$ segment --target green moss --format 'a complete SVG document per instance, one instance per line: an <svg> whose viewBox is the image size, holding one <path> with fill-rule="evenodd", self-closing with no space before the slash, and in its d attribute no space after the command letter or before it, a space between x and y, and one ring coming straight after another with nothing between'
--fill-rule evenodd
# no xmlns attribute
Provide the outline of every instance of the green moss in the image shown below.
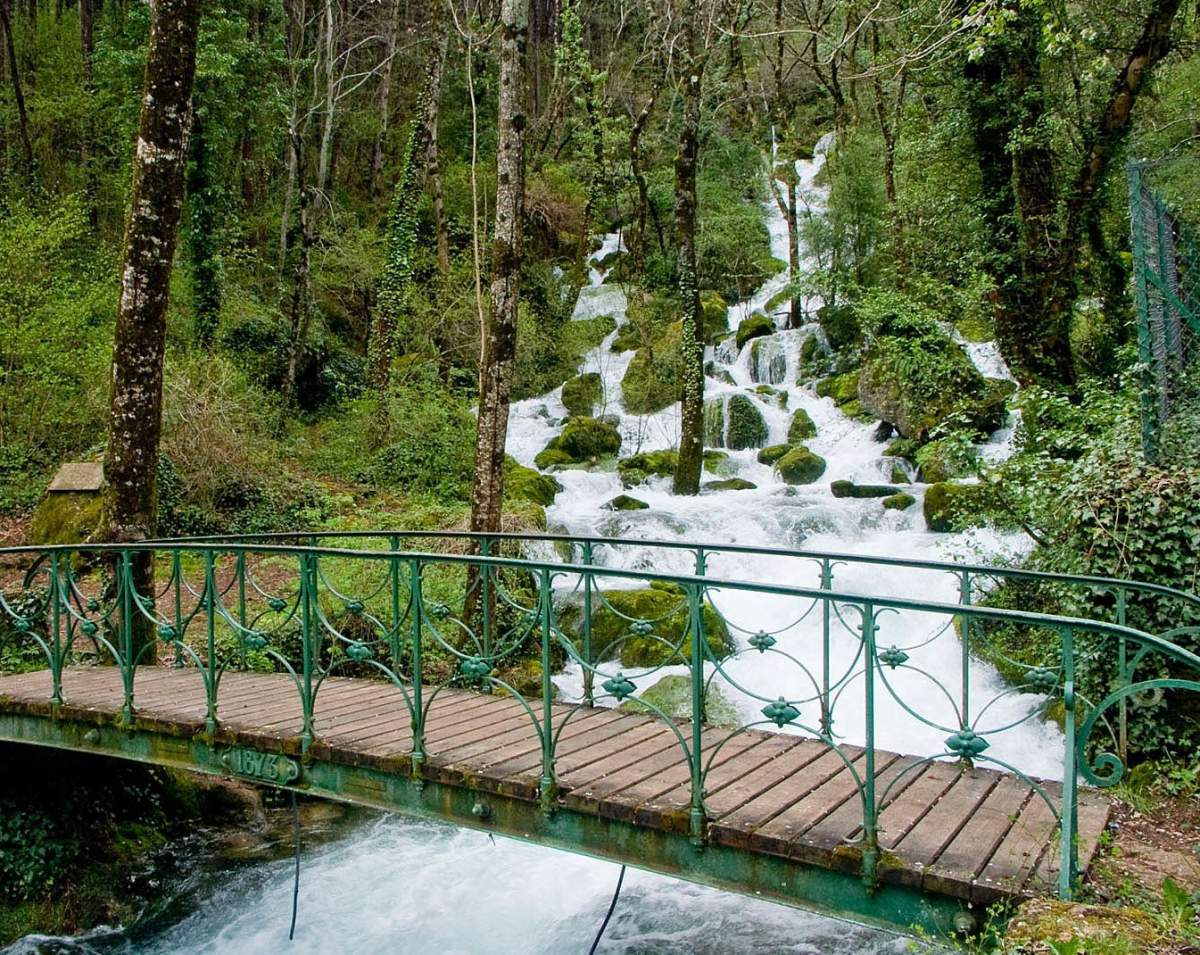
<svg viewBox="0 0 1200 955"><path fill-rule="evenodd" d="M656 707L668 717L674 719L690 719L692 715L692 690L690 678L685 675L666 675L641 693L638 699ZM703 697L704 719L707 723L720 726L735 727L741 724L741 717L733 703L726 698L719 686L710 683ZM631 698L620 705L619 710L634 713L646 713L648 708Z"/></svg>
<svg viewBox="0 0 1200 955"><path fill-rule="evenodd" d="M793 449L793 445L789 443L767 446L758 452L757 459L759 463L767 465L773 465L781 458Z"/></svg>
<svg viewBox="0 0 1200 955"><path fill-rule="evenodd" d="M559 439L555 438L540 452L535 457L535 467L545 470L574 463L571 455L559 448L555 443Z"/></svg>
<svg viewBox="0 0 1200 955"><path fill-rule="evenodd" d="M768 436L768 428L761 412L755 402L745 395L736 394L728 399L726 410L728 422L725 446L733 450L762 447Z"/></svg>
<svg viewBox="0 0 1200 955"><path fill-rule="evenodd" d="M620 460L617 464L617 470L625 487L632 487L642 483L651 476L666 477L673 475L677 465L678 457L677 451L669 449L654 451L642 452ZM703 463L704 470L713 473L720 473L722 464L729 456L720 451L709 449L704 452Z"/></svg>
<svg viewBox="0 0 1200 955"><path fill-rule="evenodd" d="M859 372L851 371L843 374L831 376L821 380L816 384L816 394L820 397L831 397L837 405L841 406L858 399Z"/></svg>
<svg viewBox="0 0 1200 955"><path fill-rule="evenodd" d="M82 543L90 538L99 528L103 512L103 496L99 493L54 492L46 494L34 511L31 520L29 533L31 542L38 545L57 545Z"/></svg>
<svg viewBox="0 0 1200 955"><path fill-rule="evenodd" d="M909 493L903 492L899 492L883 499L882 504L885 509L894 510L906 510L915 503L915 497Z"/></svg>
<svg viewBox="0 0 1200 955"><path fill-rule="evenodd" d="M623 494L621 494L611 500L604 505L605 509L616 511L629 511L647 509L649 508L649 504L633 497Z"/></svg>
<svg viewBox="0 0 1200 955"><path fill-rule="evenodd" d="M617 428L605 421L586 417L570 418L557 440L557 447L571 456L577 462L618 452L621 445L621 438Z"/></svg>
<svg viewBox="0 0 1200 955"><path fill-rule="evenodd" d="M682 323L674 322L656 341L638 348L627 369L621 383L623 404L631 414L651 414L664 409L680 399L680 349L682 337Z"/></svg>
<svg viewBox="0 0 1200 955"><path fill-rule="evenodd" d="M739 478L730 478L726 479L706 482L703 486L705 490L720 491L731 491L756 489L758 487L755 483Z"/></svg>
<svg viewBox="0 0 1200 955"><path fill-rule="evenodd" d="M728 332L728 306L724 298L716 292L711 290L701 293L702 324L704 339L711 343L716 341L719 337Z"/></svg>
<svg viewBox="0 0 1200 955"><path fill-rule="evenodd" d="M976 344L992 341L995 337L994 330L986 318L981 315L962 317L954 323L957 330L967 342Z"/></svg>
<svg viewBox="0 0 1200 955"><path fill-rule="evenodd" d="M553 504L556 494L562 490L562 485L553 477L541 474L536 470L521 465L509 455L505 457L505 498L511 501L526 501L546 507Z"/></svg>
<svg viewBox="0 0 1200 955"><path fill-rule="evenodd" d="M848 480L838 480L831 483L831 490L834 498L852 498L859 499L889 497L901 492L899 488L888 485L857 484Z"/></svg>
<svg viewBox="0 0 1200 955"><path fill-rule="evenodd" d="M780 408L786 408L788 403L789 397L787 392L781 391L767 384L760 384L754 388L754 393L766 399L773 399Z"/></svg>
<svg viewBox="0 0 1200 955"><path fill-rule="evenodd" d="M911 480L908 474L905 470L899 463L893 462L891 467L890 482L894 484L910 484Z"/></svg>
<svg viewBox="0 0 1200 955"><path fill-rule="evenodd" d="M591 632L591 643L596 660L618 657L625 667L648 667L670 662L680 663L690 659L692 640L684 638L688 627L689 612L687 600L681 588L667 583L645 589L604 591L601 599L594 599ZM705 636L712 654L719 660L733 652L728 628L712 606L706 602L703 611ZM560 615L564 627L575 633L580 629L581 607L565 607ZM646 621L653 627L650 634L635 634L631 628L631 622Z"/></svg>
<svg viewBox="0 0 1200 955"><path fill-rule="evenodd" d="M792 449L776 461L775 468L785 482L794 485L815 483L826 471L826 461L821 457L802 445Z"/></svg>
<svg viewBox="0 0 1200 955"><path fill-rule="evenodd" d="M987 523L985 507L988 490L984 485L963 485L946 482L932 485L925 492L923 508L926 524L931 531L946 532Z"/></svg>
<svg viewBox="0 0 1200 955"><path fill-rule="evenodd" d="M818 320L831 347L838 351L856 344L861 340L862 332L854 307L850 305L837 305L827 304L820 307L817 312Z"/></svg>
<svg viewBox="0 0 1200 955"><path fill-rule="evenodd" d="M704 441L707 446L714 447L724 446L725 424L725 402L723 398L706 400L703 407L703 419Z"/></svg>
<svg viewBox="0 0 1200 955"><path fill-rule="evenodd" d="M602 381L599 373L589 372L577 376L567 381L562 387L562 400L570 415L584 417L591 416L602 399Z"/></svg>
<svg viewBox="0 0 1200 955"><path fill-rule="evenodd" d="M758 337L774 334L775 330L775 325L773 320L767 316L757 312L743 320L737 327L735 341L739 351L749 341Z"/></svg>
<svg viewBox="0 0 1200 955"><path fill-rule="evenodd" d="M975 450L954 437L945 437L930 442L922 447L916 452L915 461L920 470L920 479L927 483L934 484L965 476L973 472L977 454Z"/></svg>
<svg viewBox="0 0 1200 955"><path fill-rule="evenodd" d="M797 444L816 436L818 432L816 426L808 412L804 408L799 408L794 413L788 428L787 438L790 443Z"/></svg>

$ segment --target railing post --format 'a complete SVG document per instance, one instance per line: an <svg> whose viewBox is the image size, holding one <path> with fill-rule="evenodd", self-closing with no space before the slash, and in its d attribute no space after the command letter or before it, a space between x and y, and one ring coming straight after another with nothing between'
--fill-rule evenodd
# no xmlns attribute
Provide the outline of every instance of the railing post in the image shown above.
<svg viewBox="0 0 1200 955"><path fill-rule="evenodd" d="M409 563L411 649L412 711L411 718L412 740L411 773L413 780L419 787L422 783L423 766L426 758L424 732L423 684L422 663L422 579L420 563L414 558Z"/></svg>
<svg viewBox="0 0 1200 955"><path fill-rule="evenodd" d="M557 801L557 788L554 747L553 714L553 691L551 649L551 637L553 625L553 603L551 597L551 585L549 569L542 567L539 573L542 632L541 636L542 722L541 738L543 753L540 786L540 800L542 811L548 815L554 811Z"/></svg>
<svg viewBox="0 0 1200 955"><path fill-rule="evenodd" d="M969 681L970 677L971 627L972 622L970 616L961 616L961 720L960 731L967 731L970 727L970 694ZM972 605L972 584L970 571L962 571L959 576L959 606L969 607ZM961 758L964 765L971 765L970 755L965 749Z"/></svg>
<svg viewBox="0 0 1200 955"><path fill-rule="evenodd" d="M872 604L863 604L862 609L862 634L864 654L865 730L863 778L864 782L863 805L864 811L862 845L862 880L870 891L877 885L877 867L879 855L878 832L878 815L876 803L875 782L876 769L874 693L875 689L876 649L876 635L877 625L875 609Z"/></svg>
<svg viewBox="0 0 1200 955"><path fill-rule="evenodd" d="M1118 747L1122 763L1128 766L1128 698L1123 696L1119 701L1118 730ZM1127 659L1127 640L1125 634L1121 633L1118 638L1119 673L1117 689L1122 689L1132 681L1132 674L1129 670ZM1116 588L1117 604L1116 613L1118 625L1125 627L1127 618L1127 594L1124 588Z"/></svg>
<svg viewBox="0 0 1200 955"><path fill-rule="evenodd" d="M690 671L691 681L691 712L692 722L690 765L691 784L690 833L691 842L697 849L704 846L706 834L706 814L704 809L702 734L705 716L704 663L707 649L703 618L703 591L698 585L688 585L691 639ZM703 557L698 557L698 564L702 561Z"/></svg>
<svg viewBox="0 0 1200 955"><path fill-rule="evenodd" d="M135 663L133 655L135 626L133 608L135 601L133 590L133 571L130 550L122 549L119 554L117 565L117 590L121 608L120 615L120 654L122 658L118 662L121 667L124 690L124 697L122 709L122 723L127 727L132 725L134 708L133 682Z"/></svg>
<svg viewBox="0 0 1200 955"><path fill-rule="evenodd" d="M492 662L491 643L492 611L491 586L491 569L489 564L483 562L480 566L481 596L482 603L481 622L481 638L482 656L486 661ZM485 536L481 541L480 551L482 557L487 558L491 556L491 539Z"/></svg>
<svg viewBox="0 0 1200 955"><path fill-rule="evenodd" d="M175 550L172 554L172 588L174 619L174 623L177 628L181 628L183 616L182 611L182 566L180 552ZM183 655L178 641L182 641L184 634L180 631L177 635L174 651L174 668L181 669L184 665Z"/></svg>
<svg viewBox="0 0 1200 955"><path fill-rule="evenodd" d="M831 615L830 599L826 596L822 601L822 676L821 709L820 717L822 734L827 737L831 736L832 726L832 719L830 695L831 689L830 659ZM821 558L820 590L832 591L833 575L833 564L829 558Z"/></svg>
<svg viewBox="0 0 1200 955"><path fill-rule="evenodd" d="M316 600L316 555L304 553L301 557L301 602L302 670L302 698L303 724L301 736L302 752L306 754L315 737L314 731L313 680L314 658L313 635L320 630L315 618Z"/></svg>
<svg viewBox="0 0 1200 955"><path fill-rule="evenodd" d="M204 602L206 622L206 714L206 730L211 741L217 729L217 670L215 630L216 585L214 552L206 549L204 556L205 575L204 592Z"/></svg>
<svg viewBox="0 0 1200 955"><path fill-rule="evenodd" d="M60 632L61 621L60 617L59 554L55 551L50 558L50 579L52 647L53 647L51 666L52 678L52 689L51 706L56 712L62 703L62 678L64 650Z"/></svg>
<svg viewBox="0 0 1200 955"><path fill-rule="evenodd" d="M1065 900L1071 899L1078 871L1078 847L1077 843L1078 821L1077 795L1078 787L1076 760L1076 704L1074 680L1073 631L1069 627L1061 630L1063 665L1063 689L1065 746L1063 776L1063 800L1061 813L1061 855L1059 879L1059 896Z"/></svg>
<svg viewBox="0 0 1200 955"><path fill-rule="evenodd" d="M236 559L236 572L238 584L238 623L239 667L244 672L247 666L245 637L246 633L246 557L244 551L239 550Z"/></svg>
<svg viewBox="0 0 1200 955"><path fill-rule="evenodd" d="M594 663L591 640L592 620L592 596L593 576L589 571L584 573L584 603L582 633L583 679L583 705L590 707L594 705L594 674L592 667ZM591 541L585 540L582 545L582 563L586 566L591 566L594 558L593 549Z"/></svg>

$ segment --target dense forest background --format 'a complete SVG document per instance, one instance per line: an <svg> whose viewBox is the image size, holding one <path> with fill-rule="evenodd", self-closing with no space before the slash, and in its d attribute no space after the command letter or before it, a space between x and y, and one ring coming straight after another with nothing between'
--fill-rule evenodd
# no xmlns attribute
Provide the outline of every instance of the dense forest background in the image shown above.
<svg viewBox="0 0 1200 955"><path fill-rule="evenodd" d="M573 376L579 357L609 330L604 321L569 322L595 234L622 229L619 279L634 291L630 341L666 369L668 401L684 396L686 446L691 324L691 295L739 299L782 266L770 256L762 202L777 200L818 260L786 289L796 323L819 319L829 348L813 357L812 378L859 371L900 381L902 401L941 409L910 450L939 437L938 455L973 468L961 391L977 387L944 358L946 322L970 339L996 339L1022 385L1020 453L986 478L990 493L954 519L1003 521L1029 531L1041 565L1196 585L1200 491L1186 424L1177 427L1181 452L1152 466L1141 457L1125 167L1131 156L1172 160L1161 186L1183 216L1195 215L1200 125L1196 10L1170 0L873 4L825 0L533 0L520 14L518 124L498 114L506 37L500 4L462 0L445 3L232 0L201 5L178 251L169 284L162 439L156 472L157 533L182 534L312 527L465 525L476 468L474 405L492 338L496 217L500 130L517 127L523 139L521 236L511 400L543 393ZM59 462L104 454L131 167L142 99L151 8L118 0L4 0L0 49L0 508L15 540ZM828 212L815 215L786 180L767 186L766 156L803 157L830 131ZM542 522L543 485L515 478L506 488L508 526ZM690 244L685 230L688 159L694 160L695 218ZM803 314L815 294L821 313Z"/></svg>

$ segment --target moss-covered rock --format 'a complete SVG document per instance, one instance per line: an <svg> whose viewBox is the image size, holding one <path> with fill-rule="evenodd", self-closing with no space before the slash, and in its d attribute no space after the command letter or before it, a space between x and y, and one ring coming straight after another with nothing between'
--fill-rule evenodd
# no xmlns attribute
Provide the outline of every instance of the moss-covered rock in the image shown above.
<svg viewBox="0 0 1200 955"><path fill-rule="evenodd" d="M719 293L709 290L701 294L702 323L704 339L710 343L715 342L718 338L729 331L728 320L728 306L725 300Z"/></svg>
<svg viewBox="0 0 1200 955"><path fill-rule="evenodd" d="M615 511L630 511L648 509L650 505L642 500L623 494L621 494L609 501L604 505L605 509Z"/></svg>
<svg viewBox="0 0 1200 955"><path fill-rule="evenodd" d="M673 475L677 465L678 457L677 451L669 449L654 451L642 452L620 460L617 465L618 472L625 487L632 487L642 483L651 476L666 477ZM719 473L723 462L729 457L726 453L708 448L703 455L703 469L711 473Z"/></svg>
<svg viewBox="0 0 1200 955"><path fill-rule="evenodd" d="M680 663L690 660L691 640L687 638L689 611L687 598L680 587L663 583L645 589L604 591L601 599L593 599L591 643L596 660L618 657L625 667L649 667L667 663ZM703 610L705 636L712 654L721 660L733 651L727 626L711 605L706 603ZM563 626L577 635L581 621L581 607L565 607L560 615ZM638 633L631 625L642 621L649 625L650 633Z"/></svg>
<svg viewBox="0 0 1200 955"><path fill-rule="evenodd" d="M820 307L817 311L818 320L831 347L837 351L859 343L862 337L862 329L854 308L850 305L841 305L827 304Z"/></svg>
<svg viewBox="0 0 1200 955"><path fill-rule="evenodd" d="M505 498L511 501L526 501L546 507L553 503L557 493L562 490L562 485L552 476L541 474L536 470L521 465L509 455L505 457Z"/></svg>
<svg viewBox="0 0 1200 955"><path fill-rule="evenodd" d="M923 510L927 526L931 531L946 532L972 526L978 526L988 523L984 510L988 491L987 486L976 484L958 484L946 482L932 485L925 492Z"/></svg>
<svg viewBox="0 0 1200 955"><path fill-rule="evenodd" d="M828 356L818 336L811 335L805 338L801 346L797 379L797 383L801 383L825 373L828 363Z"/></svg>
<svg viewBox="0 0 1200 955"><path fill-rule="evenodd" d="M623 404L631 414L651 414L662 410L680 399L680 348L682 337L682 323L676 322L669 326L662 336L652 343L639 348L627 368L621 384Z"/></svg>
<svg viewBox="0 0 1200 955"><path fill-rule="evenodd" d="M838 480L831 483L831 492L835 498L854 498L859 499L889 497L901 492L899 488L887 485L858 484L848 480Z"/></svg>
<svg viewBox="0 0 1200 955"><path fill-rule="evenodd" d="M45 495L32 514L29 533L31 543L38 545L61 545L84 543L99 529L103 514L103 496L101 492L52 492Z"/></svg>
<svg viewBox="0 0 1200 955"><path fill-rule="evenodd" d="M810 484L820 479L826 471L826 460L802 445L793 448L775 462L775 469L786 483L794 485Z"/></svg>
<svg viewBox="0 0 1200 955"><path fill-rule="evenodd" d="M997 400L990 392L982 376L964 352L933 319L919 310L909 309L882 316L864 359L858 385L858 397L864 407L876 416L892 423L903 437L923 439L938 425L957 415L994 417Z"/></svg>
<svg viewBox="0 0 1200 955"><path fill-rule="evenodd" d="M755 402L745 395L736 394L729 398L726 408L727 423L725 446L733 450L762 447L767 439L768 429L762 414Z"/></svg>
<svg viewBox="0 0 1200 955"><path fill-rule="evenodd" d="M789 400L788 393L775 388L770 385L760 384L754 388L754 393L765 399L773 400L781 409L786 408Z"/></svg>
<svg viewBox="0 0 1200 955"><path fill-rule="evenodd" d="M842 406L850 402L858 400L859 394L859 372L851 371L843 374L831 376L821 380L816 384L816 394L820 397L831 397L837 405Z"/></svg>
<svg viewBox="0 0 1200 955"><path fill-rule="evenodd" d="M804 408L799 408L793 414L788 428L787 437L789 443L796 444L817 436L817 428L808 412Z"/></svg>
<svg viewBox="0 0 1200 955"><path fill-rule="evenodd" d="M915 503L915 497L909 493L903 492L899 492L883 499L882 504L885 509L894 510L906 510Z"/></svg>
<svg viewBox="0 0 1200 955"><path fill-rule="evenodd" d="M640 694L637 699L653 706L672 719L692 719L692 690L690 678L686 675L666 675ZM733 703L727 699L720 687L709 683L704 695L704 722L714 725L732 727L738 726L742 723L741 717ZM648 713L648 708L631 698L619 705L618 710L634 713Z"/></svg>
<svg viewBox="0 0 1200 955"><path fill-rule="evenodd" d="M919 469L920 480L932 484L945 482L972 473L977 456L975 450L954 437L945 437L930 442L922 447L916 452L915 461Z"/></svg>
<svg viewBox="0 0 1200 955"><path fill-rule="evenodd" d="M754 381L769 384L780 384L786 379L787 356L782 341L772 336L762 336L753 340L750 347L750 368L751 376Z"/></svg>
<svg viewBox="0 0 1200 955"><path fill-rule="evenodd" d="M966 342L979 344L991 341L995 338L994 331L989 321L981 315L962 317L954 322L954 326Z"/></svg>
<svg viewBox="0 0 1200 955"><path fill-rule="evenodd" d="M728 491L749 490L756 489L758 485L745 479L737 478L730 478L721 480L711 481L704 483L703 488L707 490L716 491Z"/></svg>
<svg viewBox="0 0 1200 955"><path fill-rule="evenodd" d="M617 429L611 423L588 417L573 417L568 420L561 434L551 440L535 459L535 463L541 470L556 465L588 462L619 451L622 440Z"/></svg>
<svg viewBox="0 0 1200 955"><path fill-rule="evenodd" d="M762 336L774 334L776 329L774 322L771 318L760 313L756 313L743 320L738 326L735 339L737 347L740 351L748 341Z"/></svg>
<svg viewBox="0 0 1200 955"><path fill-rule="evenodd" d="M707 447L723 447L725 442L725 402L724 398L705 400L703 408L703 420L704 442Z"/></svg>
<svg viewBox="0 0 1200 955"><path fill-rule="evenodd" d="M905 459L914 460L917 452L921 446L921 442L913 439L900 437L891 441L882 453L885 456L907 458Z"/></svg>
<svg viewBox="0 0 1200 955"><path fill-rule="evenodd" d="M794 448L794 444L789 443L767 446L758 452L757 458L758 462L765 465L772 465Z"/></svg>
<svg viewBox="0 0 1200 955"><path fill-rule="evenodd" d="M602 381L599 373L589 372L577 376L567 381L562 387L562 401L571 416L591 417L602 399Z"/></svg>
<svg viewBox="0 0 1200 955"><path fill-rule="evenodd" d="M910 484L911 480L906 470L897 462L893 462L891 467L890 482L894 484Z"/></svg>

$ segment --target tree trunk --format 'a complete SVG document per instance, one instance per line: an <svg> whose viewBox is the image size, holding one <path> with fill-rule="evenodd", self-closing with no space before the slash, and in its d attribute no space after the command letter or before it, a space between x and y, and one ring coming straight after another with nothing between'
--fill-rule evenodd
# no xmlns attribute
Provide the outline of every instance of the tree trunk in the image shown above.
<svg viewBox="0 0 1200 955"><path fill-rule="evenodd" d="M7 0L0 0L0 28L3 28L6 54L18 117L19 136L22 146L23 159L26 173L31 174L33 170L33 157L28 120L18 64L16 57L11 19Z"/></svg>
<svg viewBox="0 0 1200 955"><path fill-rule="evenodd" d="M440 116L441 72L439 72L438 88L431 94L428 122L428 153L426 161L427 182L431 196L436 238L436 251L438 271L443 284L448 280L450 267L448 223L445 215L443 189L439 153L439 122ZM448 51L448 37L442 36L439 42L439 55L443 68Z"/></svg>
<svg viewBox="0 0 1200 955"><path fill-rule="evenodd" d="M92 80L92 67L94 55L94 11L93 0L79 0L80 31L81 45L81 72L85 87L90 88Z"/></svg>
<svg viewBox="0 0 1200 955"><path fill-rule="evenodd" d="M373 197L377 194L378 182L383 170L385 144L389 126L391 90L401 18L402 6L401 0L392 0L391 9L385 41L385 62L376 95L376 105L379 115L379 130L374 141L368 184L368 194ZM437 10L437 3L432 6Z"/></svg>
<svg viewBox="0 0 1200 955"><path fill-rule="evenodd" d="M107 537L116 542L139 542L153 537L156 529L156 483L161 425L163 369L169 282L181 210L201 0L158 0L153 7L143 96L126 224L118 317L114 341L109 435L104 464L107 486L106 511ZM147 555L135 562L132 582L143 596L152 596L153 566ZM143 651L148 634L134 633L137 654Z"/></svg>
<svg viewBox="0 0 1200 955"><path fill-rule="evenodd" d="M681 356L682 396L680 446L673 484L673 493L692 495L699 493L703 454L703 408L704 386L702 319L697 273L696 243L697 213L697 172L701 102L702 64L696 55L695 0L691 5L683 73L685 80L683 115L675 167L675 235L677 251L677 276L682 319Z"/></svg>
<svg viewBox="0 0 1200 955"><path fill-rule="evenodd" d="M491 255L491 305L484 329L479 379L479 407L470 528L477 532L495 532L501 529L504 462L512 377L516 346L519 274L523 253L524 158L523 141L525 128L523 59L528 21L528 0L503 0L501 11L499 100L497 119L497 176L495 221Z"/></svg>
<svg viewBox="0 0 1200 955"><path fill-rule="evenodd" d="M638 196L634 235L631 252L634 272L644 278L645 273L647 216L653 216L660 243L660 252L663 244L662 230L659 226L657 215L650 202L647 182L641 161L640 144L641 138L665 81L665 58L659 57L658 62L660 68L656 71L654 84L651 89L649 98L631 126L629 141L629 149L631 170L638 190Z"/></svg>
<svg viewBox="0 0 1200 955"><path fill-rule="evenodd" d="M435 45L427 67L425 83L418 98L417 113L412 120L399 177L389 212L385 262L369 345L369 361L372 383L377 388L386 387L398 344L397 333L408 310L414 275L414 258L417 250L418 208L422 168L429 161L432 134L436 128L445 50L444 41Z"/></svg>

